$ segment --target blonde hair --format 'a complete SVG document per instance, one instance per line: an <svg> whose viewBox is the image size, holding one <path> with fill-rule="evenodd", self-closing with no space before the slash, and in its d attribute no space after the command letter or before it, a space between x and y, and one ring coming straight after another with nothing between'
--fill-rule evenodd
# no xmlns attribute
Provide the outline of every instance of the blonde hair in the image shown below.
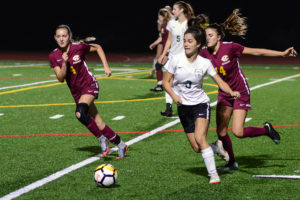
<svg viewBox="0 0 300 200"><path fill-rule="evenodd" d="M239 9L235 9L232 13L225 21L223 24L225 30L232 35L235 35L242 36L246 35L247 31L246 17L242 17L240 16L241 14Z"/></svg>
<svg viewBox="0 0 300 200"><path fill-rule="evenodd" d="M170 12L165 8L161 8L158 13L159 15L163 16L163 23L166 23L172 19L172 16Z"/></svg>
<svg viewBox="0 0 300 200"><path fill-rule="evenodd" d="M246 17L242 17L240 16L241 14L239 11L239 9L235 9L232 13L222 24L216 23L214 23L208 26L207 28L211 28L216 30L217 34L221 36L221 38L222 40L225 36L225 31L232 35L236 35L241 37L244 38L243 36L246 35L248 26L247 27L246 21Z"/></svg>

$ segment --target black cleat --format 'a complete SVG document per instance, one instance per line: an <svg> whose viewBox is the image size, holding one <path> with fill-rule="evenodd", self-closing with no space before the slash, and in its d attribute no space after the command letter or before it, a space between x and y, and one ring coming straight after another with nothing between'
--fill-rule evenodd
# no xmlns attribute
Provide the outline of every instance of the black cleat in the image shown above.
<svg viewBox="0 0 300 200"><path fill-rule="evenodd" d="M162 85L158 85L155 87L150 89L150 91L157 92L162 92L163 90L163 89Z"/></svg>
<svg viewBox="0 0 300 200"><path fill-rule="evenodd" d="M168 110L161 112L161 115L164 116L168 117L172 117L172 110L166 111Z"/></svg>
<svg viewBox="0 0 300 200"><path fill-rule="evenodd" d="M267 122L265 122L264 125L264 127L267 131L267 136L268 136L272 139L274 143L279 144L280 144L280 136L278 132L274 129L271 123Z"/></svg>
<svg viewBox="0 0 300 200"><path fill-rule="evenodd" d="M234 162L226 164L224 167L221 167L216 170L220 171L233 171L238 170L238 164L235 160Z"/></svg>

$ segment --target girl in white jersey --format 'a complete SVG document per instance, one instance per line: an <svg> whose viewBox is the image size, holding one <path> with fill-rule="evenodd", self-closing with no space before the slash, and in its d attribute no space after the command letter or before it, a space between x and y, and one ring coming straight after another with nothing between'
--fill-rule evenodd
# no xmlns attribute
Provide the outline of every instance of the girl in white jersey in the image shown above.
<svg viewBox="0 0 300 200"><path fill-rule="evenodd" d="M213 79L223 91L235 98L239 98L241 93L232 90L219 76L214 69L210 61L198 55L199 51L206 42L205 30L191 27L184 33L184 53L181 53L173 57L170 61L163 81L163 85L166 91L178 106L178 114L182 125L193 150L198 153L201 153L205 163L210 179L209 183L214 184L221 182L216 169L216 168L213 150L208 143L206 137L209 125L210 113L209 97L206 94L202 88L203 78L206 74L212 77Z"/></svg>
<svg viewBox="0 0 300 200"><path fill-rule="evenodd" d="M168 61L164 66L165 69L168 69L169 62L171 61L173 57L179 54L184 52L183 45L183 37L184 33L187 29L187 21L194 17L194 13L193 9L190 4L187 3L183 1L177 1L173 6L173 8L172 12L175 18L175 19L169 21L167 27L168 32L169 30L168 38L162 54L161 55L158 59L158 64L162 64L165 56L169 53L168 57ZM161 115L169 117L173 116L172 115L172 99L166 92L166 111L162 112L161 111Z"/></svg>

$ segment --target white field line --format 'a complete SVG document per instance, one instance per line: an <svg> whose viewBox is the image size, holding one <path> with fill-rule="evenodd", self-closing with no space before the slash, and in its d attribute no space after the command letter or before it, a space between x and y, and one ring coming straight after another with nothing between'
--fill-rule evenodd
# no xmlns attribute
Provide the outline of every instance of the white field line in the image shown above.
<svg viewBox="0 0 300 200"><path fill-rule="evenodd" d="M42 186L63 176L82 167L94 162L100 159L100 157L98 156L94 156L71 166L55 173L45 178L39 180L31 184L12 192L0 198L0 200L8 200L16 198L37 188ZM125 143L128 145L131 145L135 143L143 140L155 134L160 131L173 126L180 122L180 121L181 120L177 119L161 127L159 127L149 132L135 138ZM256 86L252 88L249 88L252 90L265 86L273 84L286 80L300 76L300 74L297 74L297 75L286 77L282 79L259 85ZM110 150L110 154L111 153L117 150L116 146ZM214 106L215 106L217 102L216 100L215 102L214 102L209 105Z"/></svg>
<svg viewBox="0 0 300 200"><path fill-rule="evenodd" d="M20 85L8 86L0 88L0 90L15 88L24 87L29 86L42 84L52 82L57 82L57 80L50 80L46 81L36 82L25 84ZM116 75L125 74L139 72L148 71L150 70L138 70L134 71L123 72L117 73L113 73L113 75ZM104 74L102 75L95 75L95 77L100 77L105 76Z"/></svg>
<svg viewBox="0 0 300 200"><path fill-rule="evenodd" d="M0 88L0 90L15 88L24 87L29 86L42 84L52 82L57 82L57 80L49 80L47 81L36 82L20 85L8 86Z"/></svg>
<svg viewBox="0 0 300 200"><path fill-rule="evenodd" d="M13 65L4 66L0 66L0 69L13 68L27 67L40 66L46 66L50 64L41 63L39 64L27 64Z"/></svg>
<svg viewBox="0 0 300 200"><path fill-rule="evenodd" d="M284 179L300 179L300 176L298 175L254 175L251 177L258 178L269 178Z"/></svg>
<svg viewBox="0 0 300 200"><path fill-rule="evenodd" d="M80 162L62 170L55 173L45 178L39 180L33 183L15 191L8 194L0 198L0 200L7 200L16 198L30 191L42 186L63 176L71 172L80 168L96 161L100 159L101 158L98 154L98 156L94 156ZM158 132L170 127L180 122L178 118L177 120L171 122L165 125L155 129L149 132L135 138L125 143L128 145L131 145L155 134ZM109 154L117 150L116 146L110 150Z"/></svg>
<svg viewBox="0 0 300 200"><path fill-rule="evenodd" d="M65 115L58 114L50 117L48 118L50 119L58 119L64 116Z"/></svg>

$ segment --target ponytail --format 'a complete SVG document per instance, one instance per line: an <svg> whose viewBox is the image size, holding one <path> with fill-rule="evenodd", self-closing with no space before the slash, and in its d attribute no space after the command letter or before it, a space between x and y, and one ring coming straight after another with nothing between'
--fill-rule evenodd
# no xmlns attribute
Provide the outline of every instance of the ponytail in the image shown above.
<svg viewBox="0 0 300 200"><path fill-rule="evenodd" d="M201 27L203 29L207 29L205 28L209 26L209 21L210 21L208 16L204 14L200 14L195 17L191 18L188 22L188 27Z"/></svg>
<svg viewBox="0 0 300 200"><path fill-rule="evenodd" d="M235 9L229 17L227 18L223 24L225 30L232 35L237 35L242 37L242 36L246 35L247 31L246 17L240 17L241 13L240 14L239 9Z"/></svg>
<svg viewBox="0 0 300 200"><path fill-rule="evenodd" d="M217 34L221 36L221 40L224 39L225 35L225 32L227 32L232 35L236 35L242 37L244 40L244 37L242 36L246 35L247 31L246 17L240 17L241 13L240 14L239 9L235 9L230 16L226 19L224 23L220 24L218 23L214 23L208 26L207 28L212 28L216 30Z"/></svg>
<svg viewBox="0 0 300 200"><path fill-rule="evenodd" d="M178 5L180 9L183 9L183 13L187 19L187 20L191 20L189 19L194 18L194 11L191 5L190 4L183 1L176 1L178 2L174 3L174 5Z"/></svg>

